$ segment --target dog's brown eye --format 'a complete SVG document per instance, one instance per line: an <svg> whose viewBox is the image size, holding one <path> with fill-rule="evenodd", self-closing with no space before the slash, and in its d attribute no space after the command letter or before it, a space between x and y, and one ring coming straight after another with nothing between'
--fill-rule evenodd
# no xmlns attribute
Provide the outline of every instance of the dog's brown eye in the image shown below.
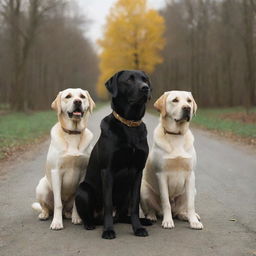
<svg viewBox="0 0 256 256"><path fill-rule="evenodd" d="M149 81L145 78L147 77L142 77L143 82L147 83Z"/></svg>
<svg viewBox="0 0 256 256"><path fill-rule="evenodd" d="M132 81L133 83L134 80L134 76L132 74L128 79L128 81Z"/></svg>
<svg viewBox="0 0 256 256"><path fill-rule="evenodd" d="M64 98L68 99L71 98L71 95L69 94Z"/></svg>
<svg viewBox="0 0 256 256"><path fill-rule="evenodd" d="M176 98L171 101L173 102L178 102L180 101Z"/></svg>
<svg viewBox="0 0 256 256"><path fill-rule="evenodd" d="M187 102L190 103L193 101L191 99L187 99Z"/></svg>
<svg viewBox="0 0 256 256"><path fill-rule="evenodd" d="M81 93L80 98L84 99L85 97L86 96L82 94Z"/></svg>

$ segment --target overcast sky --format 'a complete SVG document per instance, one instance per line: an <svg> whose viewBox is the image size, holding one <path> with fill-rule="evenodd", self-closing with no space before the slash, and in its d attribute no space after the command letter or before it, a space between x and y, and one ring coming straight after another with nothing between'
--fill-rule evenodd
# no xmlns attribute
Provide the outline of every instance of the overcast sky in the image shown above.
<svg viewBox="0 0 256 256"><path fill-rule="evenodd" d="M97 39L101 37L103 25L105 24L105 19L108 13L110 8L116 1L117 0L77 0L78 3L80 7L80 11L85 13L86 16L91 20L91 24L90 24L88 33L87 34L94 43ZM165 5L165 0L148 0L149 5L152 9L153 8L159 9Z"/></svg>

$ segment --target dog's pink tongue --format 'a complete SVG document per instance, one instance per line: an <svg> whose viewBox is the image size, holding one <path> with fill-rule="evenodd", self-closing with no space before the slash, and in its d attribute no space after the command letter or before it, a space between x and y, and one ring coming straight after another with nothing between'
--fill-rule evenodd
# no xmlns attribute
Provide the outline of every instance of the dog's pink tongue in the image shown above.
<svg viewBox="0 0 256 256"><path fill-rule="evenodd" d="M82 113L80 112L73 112L73 115L81 116Z"/></svg>

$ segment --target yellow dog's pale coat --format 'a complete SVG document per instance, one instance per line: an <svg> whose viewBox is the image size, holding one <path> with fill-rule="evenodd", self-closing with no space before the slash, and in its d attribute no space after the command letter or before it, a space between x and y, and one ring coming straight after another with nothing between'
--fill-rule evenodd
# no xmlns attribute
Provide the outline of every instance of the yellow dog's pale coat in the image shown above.
<svg viewBox="0 0 256 256"><path fill-rule="evenodd" d="M196 162L196 153L194 147L194 138L189 128L189 122L192 116L196 111L197 107L191 93L184 91L170 91L165 93L155 102L154 106L160 111L160 122L154 131L154 143L149 155L143 175L141 190L141 206L147 218L156 221L156 215L163 215L162 228L174 228L173 215L183 220L188 220L192 229L202 229L203 225L199 220L199 215L196 215L194 203L196 191L195 186L195 180L194 169ZM184 107L191 111L189 120L182 119Z"/></svg>
<svg viewBox="0 0 256 256"><path fill-rule="evenodd" d="M63 228L62 213L67 218L72 218L72 223L77 224L81 223L81 220L77 213L74 201L75 192L80 182L84 177L91 149L90 144L94 135L87 129L87 120L95 105L88 92L81 89L67 89L59 93L57 97L52 104L52 108L57 111L59 122L51 129L51 141L47 157L45 176L40 180L36 190L36 198L38 202L32 205L33 209L40 211L39 219L43 220L48 219L50 214L53 213L53 219L50 228L54 230L58 230ZM75 111L75 101L81 101L81 113ZM71 118L68 113L74 113Z"/></svg>

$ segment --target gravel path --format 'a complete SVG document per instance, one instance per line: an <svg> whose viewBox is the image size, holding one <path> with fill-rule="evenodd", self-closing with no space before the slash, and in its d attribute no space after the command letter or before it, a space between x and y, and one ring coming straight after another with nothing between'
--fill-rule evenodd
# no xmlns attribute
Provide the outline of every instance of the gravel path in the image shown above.
<svg viewBox="0 0 256 256"><path fill-rule="evenodd" d="M50 221L41 222L37 218L37 214L31 210L31 204L35 198L35 188L43 173L49 141L34 146L31 150L11 161L0 165L0 256L64 256L69 255L108 256L167 256L171 255L180 256L231 256L256 255L256 154L243 147L221 139L207 132L194 130L196 141L196 148L198 155L198 166L196 172L197 189L198 193L196 199L197 211L201 216L205 229L201 231L192 230L188 228L188 223L175 220L175 230L163 230L158 223L148 228L150 236L146 238L133 237L130 225L120 224L115 225L117 235L117 239L109 241L100 238L101 232L100 227L93 231L85 231L82 226L72 225L68 219L64 221L65 229L60 231L53 231L49 230ZM94 144L99 135L99 124L101 119L110 112L109 107L105 107L94 113L89 122L91 131L95 134ZM149 133L149 142L152 143L152 132L158 121L157 117L147 114L144 120L147 125Z"/></svg>

